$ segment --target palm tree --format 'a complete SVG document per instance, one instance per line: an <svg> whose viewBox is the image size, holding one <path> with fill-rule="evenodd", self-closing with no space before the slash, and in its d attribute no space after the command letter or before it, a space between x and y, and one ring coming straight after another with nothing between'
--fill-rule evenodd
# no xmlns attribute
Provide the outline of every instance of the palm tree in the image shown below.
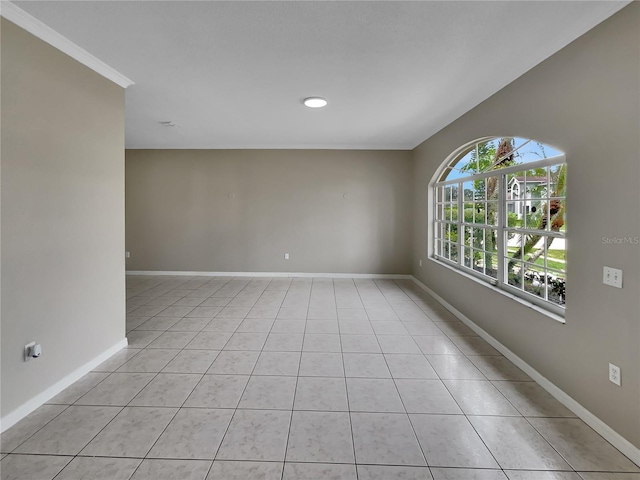
<svg viewBox="0 0 640 480"><path fill-rule="evenodd" d="M514 164L513 142L511 138L502 138L495 153L494 159L490 167L491 170L503 168ZM486 200L497 200L498 177L488 177L486 185ZM494 226L497 214L495 204L487 204L487 223ZM492 252L497 250L497 240L495 230L491 230L491 237L487 239L488 245L485 252ZM493 264L492 255L488 253L486 255L487 260L484 268L492 268Z"/></svg>

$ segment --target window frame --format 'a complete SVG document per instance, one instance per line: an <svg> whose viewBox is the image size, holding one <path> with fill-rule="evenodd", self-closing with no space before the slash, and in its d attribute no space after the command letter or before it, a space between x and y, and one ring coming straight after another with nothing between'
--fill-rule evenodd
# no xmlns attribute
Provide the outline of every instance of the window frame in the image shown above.
<svg viewBox="0 0 640 480"><path fill-rule="evenodd" d="M538 168L567 165L565 153L552 157L472 174L448 180L439 180L451 173L452 169L462 157L482 143L501 138L515 138L513 137L487 137L462 146L449 156L435 175L430 185L430 196L432 204L431 215L431 259L450 267L460 274L467 275L486 286L490 285L500 292L509 294L522 302L532 304L544 313L549 313L559 321L564 322L566 306L544 299L510 284L507 272L505 269L509 253L508 249L507 234L512 233L525 235L530 234L566 239L566 232L558 232L550 229L544 230L508 227L507 222L508 203L518 204L508 198L509 174ZM464 247L465 239L464 228L476 228L475 224L465 223L464 204L476 202L465 200L464 183L487 179L491 177L498 177L497 221L495 225L477 224L477 228L496 230L497 244L497 279L473 269L473 260L470 266L465 265ZM448 224L457 225L457 240L449 243L456 247L456 261L440 255L443 250L438 249L439 242L445 242L445 235L438 236L439 226ZM439 187L444 187L456 184L458 189L456 202L447 202L446 197L439 201L438 196ZM438 207L445 209L447 204L457 205L457 217L454 222L450 218L439 218ZM547 189L549 193L550 183L548 179ZM483 202L487 203L489 199L485 198ZM519 200L526 196L526 191ZM566 281L566 264L564 272ZM554 198L547 195L546 199ZM547 268L545 259L545 273Z"/></svg>

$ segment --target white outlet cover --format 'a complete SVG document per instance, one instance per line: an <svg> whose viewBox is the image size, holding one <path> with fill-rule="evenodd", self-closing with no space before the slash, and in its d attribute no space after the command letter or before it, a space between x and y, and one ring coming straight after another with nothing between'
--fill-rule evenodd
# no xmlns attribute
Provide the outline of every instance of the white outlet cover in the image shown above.
<svg viewBox="0 0 640 480"><path fill-rule="evenodd" d="M31 358L30 352L33 347L35 346L35 342L30 342L29 344L25 345L24 350L24 361L26 362L30 360Z"/></svg>
<svg viewBox="0 0 640 480"><path fill-rule="evenodd" d="M621 372L620 367L617 366L613 364L609 363L609 380L613 383L619 386L621 386Z"/></svg>

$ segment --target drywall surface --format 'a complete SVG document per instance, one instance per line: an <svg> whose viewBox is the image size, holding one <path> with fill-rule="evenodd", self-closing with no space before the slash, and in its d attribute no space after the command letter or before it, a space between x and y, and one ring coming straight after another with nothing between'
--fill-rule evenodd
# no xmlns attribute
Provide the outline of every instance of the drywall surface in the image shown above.
<svg viewBox="0 0 640 480"><path fill-rule="evenodd" d="M609 239L640 236L640 5L634 2L427 140L415 150L415 202L413 272L416 277L636 446L640 447L640 246L637 242L612 244ZM477 138L496 135L531 138L551 145L565 152L568 165L567 196L567 289L566 324L562 324L432 261L424 261L430 254L430 204L429 184L445 158L458 147ZM602 284L603 265L624 269L624 288L616 289ZM608 380L608 362L621 366L622 386L618 387ZM418 266L419 259L423 259L423 267Z"/></svg>
<svg viewBox="0 0 640 480"><path fill-rule="evenodd" d="M2 299L1 347L2 417L8 415L80 367L123 340L125 335L124 220L124 90L8 21L1 19L1 92L2 96L1 165ZM23 346L32 340L42 344L42 358L23 362Z"/></svg>
<svg viewBox="0 0 640 480"><path fill-rule="evenodd" d="M412 159L411 152L402 151L242 150L126 150L126 241L132 257L127 262L127 270L180 271L271 272L382 273L409 274L411 253ZM284 260L284 253L289 253L290 259Z"/></svg>

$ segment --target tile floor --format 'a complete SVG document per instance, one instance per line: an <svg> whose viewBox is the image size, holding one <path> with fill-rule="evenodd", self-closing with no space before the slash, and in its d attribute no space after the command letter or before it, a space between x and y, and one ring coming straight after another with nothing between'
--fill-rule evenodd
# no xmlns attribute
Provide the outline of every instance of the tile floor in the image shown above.
<svg viewBox="0 0 640 480"><path fill-rule="evenodd" d="M163 277L128 277L127 328L130 345L2 435L1 480L235 480L410 479L461 480L640 480L640 469L544 391L537 384L410 281L356 279Z"/></svg>

